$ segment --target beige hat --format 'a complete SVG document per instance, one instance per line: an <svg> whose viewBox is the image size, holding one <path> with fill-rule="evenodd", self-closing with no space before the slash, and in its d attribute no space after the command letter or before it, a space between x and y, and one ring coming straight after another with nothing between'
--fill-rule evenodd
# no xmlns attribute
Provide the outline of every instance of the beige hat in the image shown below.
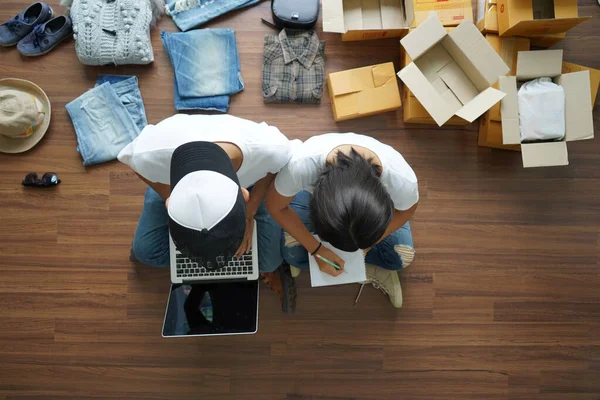
<svg viewBox="0 0 600 400"><path fill-rule="evenodd" d="M24 152L32 148L42 139L49 127L51 114L51 107L49 99L42 89L30 81L19 79L8 78L0 80L0 152L9 153L19 153Z"/></svg>

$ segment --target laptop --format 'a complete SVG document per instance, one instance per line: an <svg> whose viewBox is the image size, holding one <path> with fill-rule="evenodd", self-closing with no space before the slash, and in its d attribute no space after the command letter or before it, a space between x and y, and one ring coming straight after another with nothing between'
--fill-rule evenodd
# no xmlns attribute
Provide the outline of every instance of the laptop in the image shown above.
<svg viewBox="0 0 600 400"><path fill-rule="evenodd" d="M170 267L172 283L167 304L162 332L164 338L204 336L251 334L256 333L258 328L259 273L257 247L256 223L253 231L251 251L238 259L217 259L219 269L211 269L212 265L204 265L181 254L176 248L170 235Z"/></svg>

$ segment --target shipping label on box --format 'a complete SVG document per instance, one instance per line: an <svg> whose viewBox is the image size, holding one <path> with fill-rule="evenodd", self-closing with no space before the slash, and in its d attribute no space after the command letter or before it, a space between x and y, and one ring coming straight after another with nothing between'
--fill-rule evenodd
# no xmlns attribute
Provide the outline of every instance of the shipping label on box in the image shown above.
<svg viewBox="0 0 600 400"><path fill-rule="evenodd" d="M537 51L521 52L518 55L516 76L502 76L499 81L500 89L507 94L501 103L502 127L503 144L521 144L522 156L524 167L534 167L568 165L568 155L566 142L590 139L594 137L591 96L581 96L590 89L590 74L589 70L562 74L562 50ZM519 117L517 82L529 81L540 77L550 77L557 84L563 87L565 95L565 137L559 141L521 143Z"/></svg>
<svg viewBox="0 0 600 400"><path fill-rule="evenodd" d="M367 40L384 38L401 37L407 33L414 19L414 11L413 2L409 0L324 0L322 4L323 32L334 32L342 34L342 40L347 41Z"/></svg>
<svg viewBox="0 0 600 400"><path fill-rule="evenodd" d="M591 17L578 17L577 0L497 0L497 8L499 32L500 36L523 36L527 37L550 34L564 33L575 26L590 19Z"/></svg>
<svg viewBox="0 0 600 400"><path fill-rule="evenodd" d="M417 26L429 18L431 12L436 12L439 20L445 26L456 26L466 20L472 21L473 17L473 13L471 0L414 0L414 5L415 19L414 26Z"/></svg>
<svg viewBox="0 0 600 400"><path fill-rule="evenodd" d="M393 63L381 64L349 70L332 73L328 75L328 88L335 121L339 121L367 116L395 110L401 107L401 102L398 84Z"/></svg>
<svg viewBox="0 0 600 400"><path fill-rule="evenodd" d="M506 74L509 70L500 57L489 44L471 21L463 22L448 34L436 16L430 18L401 40L401 44L413 61L401 70L398 75L440 127L454 115L472 122L505 96L504 93L489 87L497 81L499 76Z"/></svg>

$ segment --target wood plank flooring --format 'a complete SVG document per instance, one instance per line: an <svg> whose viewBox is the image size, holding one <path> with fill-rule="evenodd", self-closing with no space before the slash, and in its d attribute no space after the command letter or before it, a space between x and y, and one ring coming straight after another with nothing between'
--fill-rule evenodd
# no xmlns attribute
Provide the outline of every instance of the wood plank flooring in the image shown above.
<svg viewBox="0 0 600 400"><path fill-rule="evenodd" d="M177 31L169 17L164 17L151 35L157 60L150 66L86 67L77 61L72 40L42 58L22 59L15 49L0 49L0 77L17 77L35 81L45 89L53 104L52 127L38 147L18 156L0 155L0 400L63 399L435 400L439 399L600 400L600 139L569 144L570 167L523 170L519 154L477 147L477 126L450 128L403 124L401 111L335 124L327 97L320 106L263 105L260 89L263 36L271 31L259 21L270 14L268 1L255 7L230 14L206 26L235 28L246 89L232 99L230 114L276 125L291 138L306 138L320 133L352 131L371 135L397 148L413 167L420 181L421 204L412 222L417 254L414 264L400 274L404 292L404 308L396 311L379 291L366 289L358 306L352 306L356 287L311 288L307 273L299 278L297 315L282 315L275 295L262 287L258 335L168 341L159 337L169 284L168 271L130 264L127 256L142 205L144 184L117 161L85 169L76 150L76 138L64 105L94 85L97 73L137 74L151 124L173 115L173 72L159 37L160 30ZM399 68L399 45L396 39L344 44L337 35L319 33L326 43L327 72L394 60ZM600 69L600 8L595 0L580 0L580 15L592 15L594 19L573 30L555 48L564 48L564 60ZM56 171L64 182L54 191L25 190L19 185L26 172ZM5 20L27 5L28 1L6 0L0 2L0 20ZM595 109L596 136L600 133L599 105ZM59 11L57 0L49 1Z"/></svg>

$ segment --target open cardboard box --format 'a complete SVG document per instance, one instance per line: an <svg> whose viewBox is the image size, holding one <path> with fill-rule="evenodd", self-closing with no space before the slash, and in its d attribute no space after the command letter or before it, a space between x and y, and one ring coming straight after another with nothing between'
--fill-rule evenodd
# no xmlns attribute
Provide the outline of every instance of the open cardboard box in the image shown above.
<svg viewBox="0 0 600 400"><path fill-rule="evenodd" d="M343 41L354 41L406 36L414 18L413 0L323 0L322 5L323 31L341 33ZM404 2L406 8L401 7Z"/></svg>
<svg viewBox="0 0 600 400"><path fill-rule="evenodd" d="M448 34L438 19L434 15L401 40L401 44L413 61L401 70L398 75L440 127L455 114L471 123L506 95L500 91L489 87L497 81L499 76L506 74L510 70L471 21L465 21Z"/></svg>
<svg viewBox="0 0 600 400"><path fill-rule="evenodd" d="M413 25L416 27L429 18L430 12L436 12L439 20L445 26L456 26L466 20L473 20L473 13L471 0L413 0L414 4L415 19Z"/></svg>
<svg viewBox="0 0 600 400"><path fill-rule="evenodd" d="M431 116L409 89L406 85L403 85L403 102L402 106L403 112L403 120L405 123L426 124L437 124ZM453 125L457 126L468 125L470 122L463 119L457 116L453 116L444 125ZM413 61L407 54L406 51L401 48L401 67L404 67ZM454 28L449 27L444 28L449 31Z"/></svg>
<svg viewBox="0 0 600 400"><path fill-rule="evenodd" d="M524 36L528 37L538 35L564 33L575 26L590 19L592 17L578 17L578 11L577 0L497 0L499 34L502 36Z"/></svg>
<svg viewBox="0 0 600 400"><path fill-rule="evenodd" d="M381 64L331 73L328 77L328 89L335 121L340 121L377 114L398 109L402 105L393 62Z"/></svg>
<svg viewBox="0 0 600 400"><path fill-rule="evenodd" d="M500 89L507 94L501 104L502 128L503 144L521 144L522 156L524 167L534 167L568 165L568 155L566 142L571 141L591 139L594 137L591 96L581 95L590 90L590 71L584 71L562 74L562 50L544 50L519 52L517 63L517 76L502 76L499 81ZM565 95L565 137L559 141L521 143L519 119L517 82L529 81L540 77L549 77L564 89Z"/></svg>

